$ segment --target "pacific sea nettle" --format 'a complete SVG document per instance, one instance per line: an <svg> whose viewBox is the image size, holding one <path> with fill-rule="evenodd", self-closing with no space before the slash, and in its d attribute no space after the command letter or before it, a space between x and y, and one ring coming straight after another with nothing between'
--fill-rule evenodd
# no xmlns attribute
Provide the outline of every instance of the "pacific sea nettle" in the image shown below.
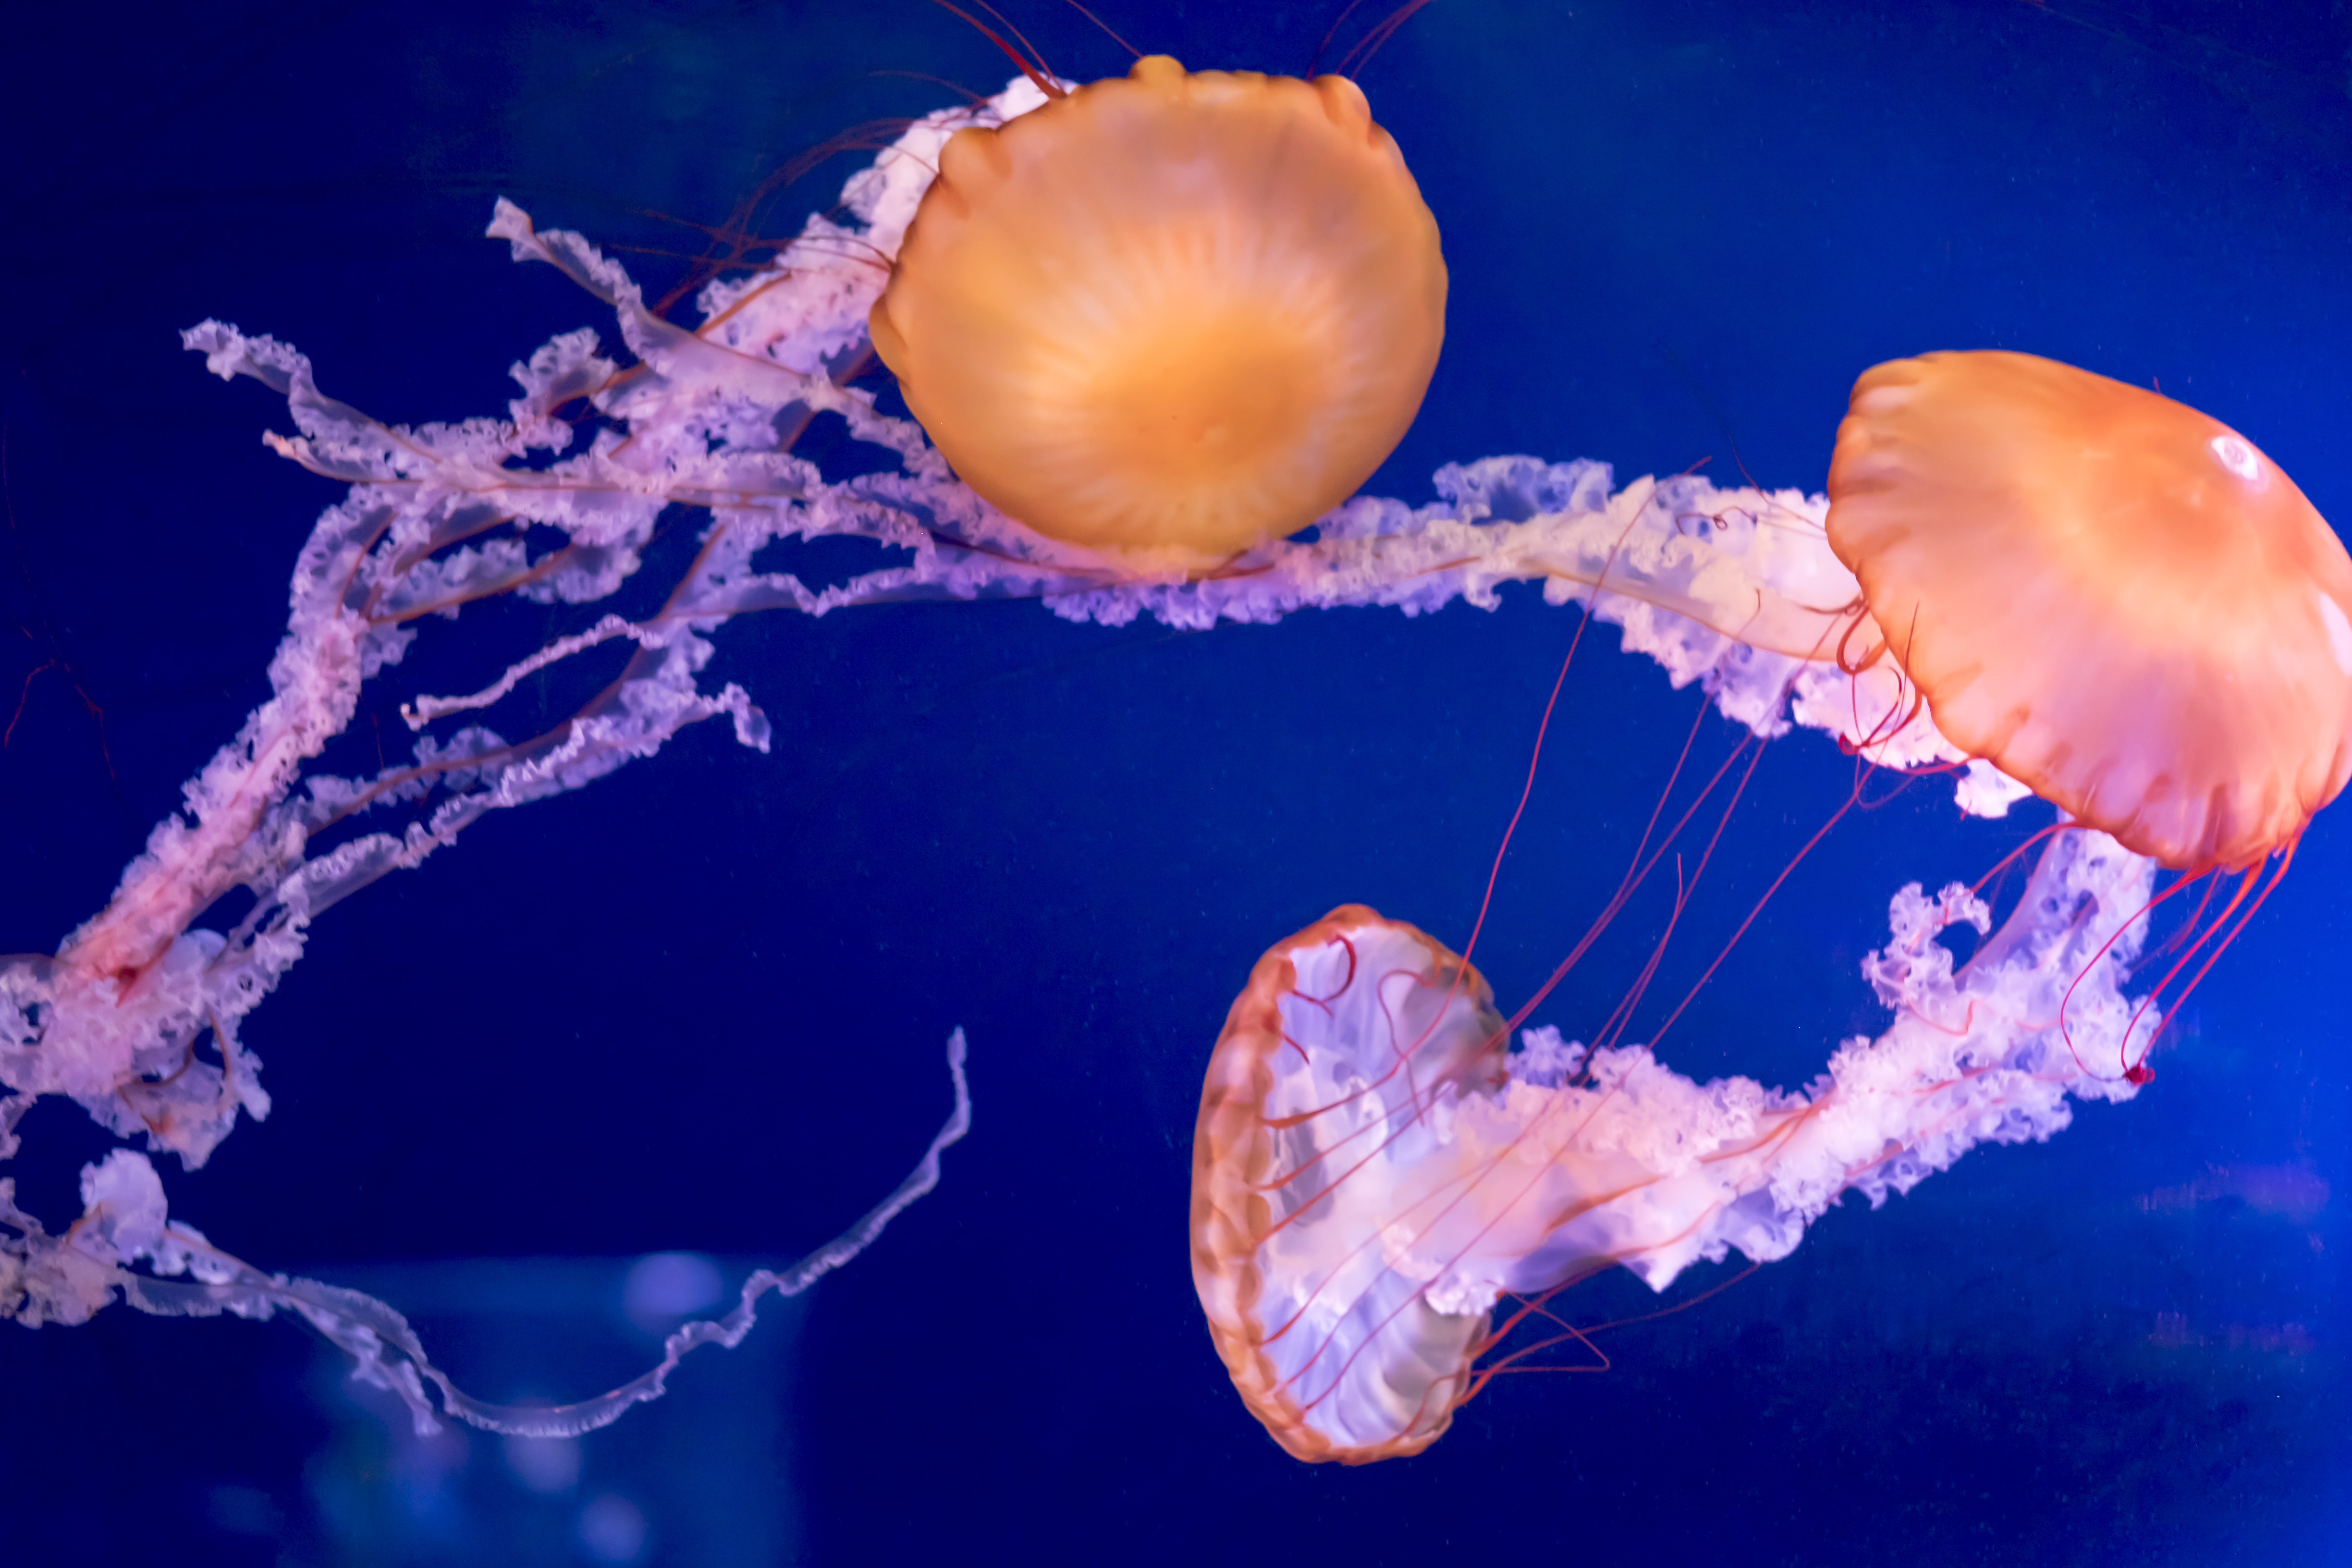
<svg viewBox="0 0 2352 1568"><path fill-rule="evenodd" d="M1079 86L1003 124L961 129L950 141L868 323L872 341L922 427L965 483L1008 515L1053 540L1113 554L1130 571L1187 571L1303 528L1354 493L1405 434L1430 383L1442 342L1446 280L1435 225L1399 151L1351 80L1186 70L1171 58L1139 58L1128 76Z"/></svg>
<svg viewBox="0 0 2352 1568"><path fill-rule="evenodd" d="M1216 1347L1248 1409L1295 1458L1359 1464L1420 1452L1479 1384L1503 1295L1536 1296L1618 1265L1661 1290L1692 1263L1738 1251L1759 1262L1784 1258L1842 1193L1858 1190L1874 1205L1948 1165L1978 1142L2042 1140L2069 1123L2067 1099L2130 1099L2136 1081L2090 1068L2154 1026L2120 992L2140 941L2152 863L2094 832L2055 836L2010 919L1994 931L1987 906L1961 885L1931 896L1913 883L1892 900L1890 941L1864 967L1895 1021L1881 1037L1847 1039L1805 1091L1773 1090L1743 1077L1694 1083L1638 1046L1587 1049L1548 1029L1527 1031L1516 1050L1476 971L1420 930L1345 905L1264 955L1212 1054L1194 1138L1191 1266ZM1957 922L1988 933L1964 968L1935 936ZM2078 1056L2054 1022L2063 1004Z"/></svg>
<svg viewBox="0 0 2352 1568"><path fill-rule="evenodd" d="M2217 419L2163 395L2032 354L1990 352L1933 353L1873 367L1855 384L1828 476L1827 542L1855 576L1886 647L1924 698L1937 729L1961 752L1984 758L2063 810L2171 868L2244 868L2289 845L2352 773L2352 557L2293 480L2249 440Z"/></svg>

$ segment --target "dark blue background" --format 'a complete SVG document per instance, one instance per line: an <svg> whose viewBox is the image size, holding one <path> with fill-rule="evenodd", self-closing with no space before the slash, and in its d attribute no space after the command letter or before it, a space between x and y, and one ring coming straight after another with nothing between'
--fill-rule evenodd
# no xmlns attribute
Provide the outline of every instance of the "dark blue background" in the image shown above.
<svg viewBox="0 0 2352 1568"><path fill-rule="evenodd" d="M728 627L715 675L747 684L776 723L766 757L709 726L586 792L480 824L456 850L331 912L303 962L245 1027L278 1106L193 1175L164 1168L176 1214L255 1262L366 1285L413 1309L461 1383L486 1397L577 1395L637 1371L646 1352L623 1333L488 1329L475 1282L546 1279L505 1259L618 1258L670 1247L781 1261L824 1239L898 1180L947 1109L940 1040L967 1026L978 1119L936 1193L745 1352L698 1355L665 1401L587 1440L580 1492L530 1493L481 1436L420 1446L360 1406L299 1326L152 1321L118 1308L81 1330L0 1331L0 1556L306 1563L569 1560L564 1511L590 1491L628 1498L651 1525L645 1561L866 1563L1030 1552L1071 1560L1385 1563L1546 1557L1710 1563L2349 1563L2344 943L2352 833L2323 816L2285 885L2168 1034L2152 1089L2040 1147L1983 1151L1877 1215L1850 1204L1792 1256L1689 1311L1607 1337L1614 1371L1504 1380L1426 1457L1359 1472L1295 1465L1242 1413L1207 1342L1185 1269L1187 1154L1201 1069L1228 1001L1264 947L1346 899L1463 939L1573 617L1518 594L1498 614L1346 612L1198 636L1065 626L1032 604L905 606ZM261 697L294 552L333 489L260 447L286 413L255 384L214 382L174 333L209 314L299 345L330 393L394 422L499 412L507 366L554 331L610 320L560 277L478 237L495 193L607 243L678 250L783 159L856 122L949 102L933 76L992 92L1010 68L959 21L915 0L858 4L211 6L172 20L58 6L11 19L0 76L0 254L7 286L0 700L39 666L0 762L0 950L47 950L94 909L184 780ZM2332 517L2350 518L2352 21L2318 5L1441 3L1408 25L1361 79L1437 212L1454 279L1448 348L1419 425L1370 488L1421 502L1437 464L1499 451L1610 459L1623 478L1695 463L1815 489L1853 375L1881 359L1941 346L2030 349L2185 397L2252 435ZM1801 1082L1839 1037L1882 1023L1855 970L1900 882L1976 875L2035 822L1959 825L1939 784L1843 824L1784 890L1663 1047L1683 1071ZM1612 880L1695 709L1607 635L1586 644L1478 959L1508 1005L1538 984ZM1852 777L1826 743L1801 736L1772 747L1659 984L1676 996ZM1334 5L1104 4L1113 26L1191 65L1303 69ZM524 606L468 612L370 694L344 763L367 768L402 694L474 687L516 649L582 619ZM28 1118L21 1196L60 1224L101 1137L69 1106ZM1656 933L1648 902L1538 1018L1589 1032ZM1123 70L1126 56L1073 12L1026 0L1013 14L1066 76ZM1566 1299L1588 1322L1654 1304L1615 1277ZM765 220L779 234L838 189L840 162ZM524 700L552 721L583 693L558 678ZM633 252L641 278L675 279L681 262Z"/></svg>

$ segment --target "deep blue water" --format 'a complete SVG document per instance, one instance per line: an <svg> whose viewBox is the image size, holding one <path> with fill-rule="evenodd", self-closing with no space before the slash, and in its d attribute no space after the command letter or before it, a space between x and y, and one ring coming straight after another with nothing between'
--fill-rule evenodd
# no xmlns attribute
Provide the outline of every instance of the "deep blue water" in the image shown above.
<svg viewBox="0 0 2352 1568"><path fill-rule="evenodd" d="M614 1307L629 1258L684 1248L742 1268L799 1256L895 1184L948 1108L940 1042L968 1029L977 1121L931 1197L740 1351L693 1357L666 1398L556 1458L474 1433L420 1445L299 1325L150 1320L118 1307L80 1330L0 1328L0 1559L214 1563L1162 1561L2221 1563L2352 1563L2346 941L2352 828L2323 814L2284 885L2167 1035L2151 1089L2039 1147L1982 1150L1877 1214L1850 1203L1797 1252L1688 1311L1610 1336L1611 1372L1504 1379L1425 1457L1355 1472L1294 1464L1243 1413L1209 1345L1185 1269L1188 1145L1206 1050L1256 954L1346 899L1462 939L1574 616L1516 594L1499 613L1348 611L1197 636L1066 626L1027 603L901 606L728 627L719 659L776 722L765 757L709 726L586 791L480 824L457 849L337 909L246 1031L278 1106L192 1175L164 1164L175 1213L256 1263L363 1286L411 1311L458 1380L486 1397L576 1397L638 1371L651 1342ZM335 489L262 449L284 406L254 384L213 381L175 331L211 314L299 344L331 394L399 422L500 411L507 365L555 331L610 320L561 278L478 237L495 194L606 242L677 248L776 163L851 124L1000 87L1009 68L961 23L915 0L856 4L220 6L144 24L91 6L12 19L0 76L0 248L9 287L0 700L23 707L0 758L0 952L46 950L95 909L181 784L261 697L294 552ZM1454 279L1446 354L1418 426L1370 488L1420 502L1439 463L1501 451L1608 459L1623 478L1691 465L1816 489L1854 374L1931 347L2017 347L2163 387L2251 434L2333 518L2351 518L2352 20L2322 5L1440 3L1405 27L1361 79L1437 212ZM1961 825L1937 784L1843 823L1796 875L1662 1047L1682 1071L1800 1082L1879 1014L1855 971L1901 882L1976 875L2043 817ZM1587 643L1477 958L1507 1005L1536 985L1605 892L1699 700L1601 638ZM1852 778L1826 742L1799 735L1770 748L1662 987L1677 995ZM1333 5L1103 4L1107 21L1189 65L1303 69ZM473 685L496 648L549 629L523 607L441 626L374 701ZM21 1199L60 1224L103 1137L68 1106L28 1119ZM1589 1032L1656 933L1654 901L1538 1017ZM1126 56L1074 13L1024 0L1012 13L1066 76L1122 70ZM1567 1299L1586 1321L1646 1310L1637 1284L1607 1277ZM838 163L767 226L833 196Z"/></svg>

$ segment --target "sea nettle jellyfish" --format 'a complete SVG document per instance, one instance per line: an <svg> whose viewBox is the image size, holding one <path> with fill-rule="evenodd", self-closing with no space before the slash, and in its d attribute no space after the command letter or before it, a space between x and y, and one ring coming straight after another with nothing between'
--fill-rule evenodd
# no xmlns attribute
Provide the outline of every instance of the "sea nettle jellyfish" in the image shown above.
<svg viewBox="0 0 2352 1568"><path fill-rule="evenodd" d="M929 437L973 490L1041 535L1138 564L1198 568L1301 529L1352 494L1402 438L1426 392L1442 344L1446 281L1436 226L1400 153L1352 80L1187 71L1172 58L1140 58L1129 75L1066 91L1040 68L1031 78L1049 98L1034 114L954 132L868 320L872 342Z"/></svg>
<svg viewBox="0 0 2352 1568"><path fill-rule="evenodd" d="M1891 763L1885 742L1914 731L1913 764L1942 752L1971 758L1962 805L1990 815L2028 787L2068 814L2000 931L1975 887L1906 888L1893 900L1891 940L1863 968L1895 1022L1881 1037L1847 1039L1803 1090L1769 1089L1745 1078L1693 1084L1610 1029L1593 1047L1540 1029L1505 1049L1529 1006L1504 1020L1478 973L1433 937L1348 905L1268 952L1235 1003L1210 1062L1194 1145L1192 1268L1215 1343L1249 1410L1298 1458L1360 1463L1420 1452L1492 1373L1478 1364L1555 1290L1613 1265L1662 1289L1695 1260L1779 1259L1843 1191L1883 1203L1980 1142L2045 1139L2071 1120L2066 1099L2126 1100L2147 1080L2158 996L2203 949L2205 967L2244 923L2263 859L2284 870L2298 834L2343 785L2352 673L2352 559L2291 481L2242 436L2178 403L2054 363L2011 353L1948 354L1881 365L1861 377L1839 437L1822 533L1801 532L1859 577L1833 668L1861 691L1892 654L1895 703L1848 745ZM2141 951L2158 864L2183 870L2165 897L2222 867L2246 874L2147 996L2125 998L2126 966ZM1935 937L1958 922L1987 937L1963 965ZM1494 1312L1507 1293L1527 1300L1498 1329Z"/></svg>
<svg viewBox="0 0 2352 1568"><path fill-rule="evenodd" d="M2243 436L2181 403L2062 363L2012 352L1937 353L1875 366L1857 382L1830 468L1828 542L1856 577L1885 644L1948 738L2085 823L2169 868L2240 869L2291 847L2313 814L2340 793L2352 764L2347 725L2352 715L2352 559L2296 485Z"/></svg>

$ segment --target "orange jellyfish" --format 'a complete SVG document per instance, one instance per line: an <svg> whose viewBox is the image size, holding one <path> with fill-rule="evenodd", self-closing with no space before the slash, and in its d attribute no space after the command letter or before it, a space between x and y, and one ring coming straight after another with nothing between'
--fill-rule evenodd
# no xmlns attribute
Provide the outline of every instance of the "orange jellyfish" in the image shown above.
<svg viewBox="0 0 2352 1568"><path fill-rule="evenodd" d="M1403 437L1431 382L1443 337L1446 279L1436 226L1400 153L1352 80L1185 70L1172 58L1140 58L1129 75L1067 90L1033 69L1049 101L1030 113L953 134L868 321L872 342L925 431L964 481L998 509L1052 540L1118 555L1142 570L1198 568L1303 528L1351 495Z"/></svg>
<svg viewBox="0 0 2352 1568"><path fill-rule="evenodd" d="M2206 968L2251 916L2256 872L2274 854L2282 875L2299 833L2344 786L2352 689L2352 559L2294 483L2244 437L2195 409L2064 365L2014 353L1944 353L1878 366L1858 381L1830 474L1826 543L1860 583L1845 640L1870 652L1838 668L1857 679L1888 652L1913 697L1884 710L1908 729L1922 706L1945 754L1988 764L2068 814L2000 931L1975 887L1906 888L1892 901L1890 939L1863 970L1895 1021L1880 1037L1846 1040L1804 1091L1680 1079L1641 1046L1563 1044L1555 1031L1529 1031L1517 1052L1476 971L1428 935L1349 905L1268 952L1234 1007L1210 1063L1194 1145L1192 1268L1219 1352L1249 1409L1295 1457L1360 1464L1422 1450L1508 1356L1479 1365L1558 1289L1614 1265L1661 1289L1695 1259L1781 1258L1838 1194L1901 1192L1979 1142L2045 1139L2070 1121L2066 1098L2126 1100L2146 1081L2159 996L2201 949ZM2218 869L2243 869L2236 895L2147 994L2122 990L2147 936L2158 865L2183 871L2163 898ZM1965 965L1933 938L1962 922L1986 936ZM1493 1310L1507 1293L1527 1300L1497 1328Z"/></svg>
<svg viewBox="0 0 2352 1568"><path fill-rule="evenodd" d="M2294 483L2245 437L2193 407L2060 363L2012 352L1935 353L1874 366L1856 382L1829 473L1828 543L1856 577L1882 636L1945 737L2074 816L2170 868L2239 869L2287 847L2352 773L2352 557Z"/></svg>

